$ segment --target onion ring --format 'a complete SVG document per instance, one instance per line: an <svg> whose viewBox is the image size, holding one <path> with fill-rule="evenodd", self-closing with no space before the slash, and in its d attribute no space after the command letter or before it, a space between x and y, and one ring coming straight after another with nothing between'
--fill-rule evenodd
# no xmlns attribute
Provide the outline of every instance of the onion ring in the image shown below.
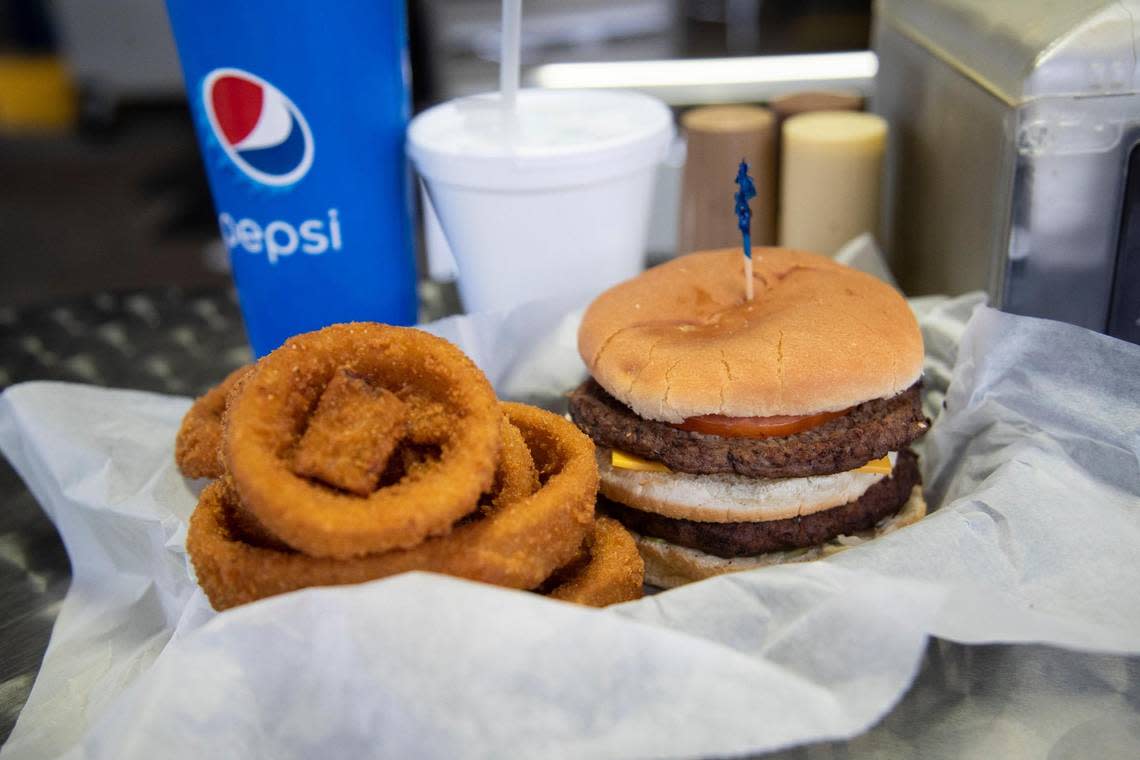
<svg viewBox="0 0 1140 760"><path fill-rule="evenodd" d="M225 472L220 455L222 437L222 419L228 395L238 383L251 369L253 365L246 365L233 371L221 382L196 400L184 416L175 441L175 463L185 478L218 478Z"/></svg>
<svg viewBox="0 0 1140 760"><path fill-rule="evenodd" d="M491 491L480 501L480 508L485 511L525 498L538 489L538 474L529 450L518 429L511 425L504 414L501 421L502 446L500 459ZM231 477L225 475L220 481L220 486L225 492L221 498L232 508L226 515L235 537L254 546L292 553L292 549L267 530L242 504ZM412 467L419 465L413 454L408 457Z"/></svg>
<svg viewBox="0 0 1140 760"><path fill-rule="evenodd" d="M552 576L553 587L545 594L552 598L589 606L602 607L612 604L638 599L642 596L644 579L644 565L633 537L619 521L603 516L597 516L583 562L566 568Z"/></svg>
<svg viewBox="0 0 1140 760"><path fill-rule="evenodd" d="M407 406L389 391L371 386L365 379L355 376L342 369L335 373L322 394L294 451L293 470L296 474L321 481L332 486L365 498L377 489L390 457L407 431Z"/></svg>
<svg viewBox="0 0 1140 760"><path fill-rule="evenodd" d="M216 481L216 487L222 490L221 498L228 504L233 505L233 510L227 514L230 527L236 537L245 542L253 545L291 553L293 550L274 536L247 510L242 506L231 476L226 475Z"/></svg>
<svg viewBox="0 0 1140 760"><path fill-rule="evenodd" d="M534 494L539 488L539 476L533 457L521 432L509 420L504 413L501 422L502 445L499 465L496 469L494 481L490 494L489 507L495 509L517 502Z"/></svg>
<svg viewBox="0 0 1140 760"><path fill-rule="evenodd" d="M455 521L475 508L480 495L491 485L500 447L499 410L494 392L483 373L458 349L446 341L419 330L371 323L335 325L289 339L282 347L263 358L228 401L222 448L227 471L232 474L243 504L269 532L288 545L313 557L347 558L416 545L428 537L447 533ZM436 425L429 438L440 448L440 456L399 481L363 497L345 493L293 473L293 452L319 399L334 374L343 369L393 393L410 408L409 432L414 433L418 411L431 410L436 420L446 413L449 425Z"/></svg>
<svg viewBox="0 0 1140 760"><path fill-rule="evenodd" d="M597 479L592 442L569 422L549 412L517 404L502 405L511 424L503 426L502 455L489 505L482 513L460 523L446 536L429 539L416 547L342 560L307 555L256 544L240 534L234 517L237 494L218 481L205 488L191 520L186 544L199 581L215 609L221 610L272 595L312 586L358 583L412 570L437 572L519 589L532 589L575 556L592 525ZM542 474L544 481L531 493Z"/></svg>

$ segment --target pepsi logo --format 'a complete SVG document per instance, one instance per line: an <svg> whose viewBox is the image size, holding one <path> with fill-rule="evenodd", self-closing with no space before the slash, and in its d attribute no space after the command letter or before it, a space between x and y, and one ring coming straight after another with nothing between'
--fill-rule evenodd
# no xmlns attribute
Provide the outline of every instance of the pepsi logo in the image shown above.
<svg viewBox="0 0 1140 760"><path fill-rule="evenodd" d="M302 113L286 95L267 81L248 72L230 67L209 72L203 83L202 98L206 114L215 137L229 158L249 177L263 184L275 186L291 185L301 179L309 169L313 160L314 146L310 128Z"/></svg>

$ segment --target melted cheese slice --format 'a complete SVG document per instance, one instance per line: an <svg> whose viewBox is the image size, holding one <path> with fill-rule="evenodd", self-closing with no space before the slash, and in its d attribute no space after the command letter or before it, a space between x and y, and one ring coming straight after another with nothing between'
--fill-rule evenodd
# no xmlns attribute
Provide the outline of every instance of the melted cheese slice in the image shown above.
<svg viewBox="0 0 1140 760"><path fill-rule="evenodd" d="M623 451L611 449L611 465L616 468L636 471L668 473L672 470L661 462L645 459ZM882 458L870 461L858 468L851 470L851 472L889 475L892 471L896 456L895 452L892 452Z"/></svg>
<svg viewBox="0 0 1140 760"><path fill-rule="evenodd" d="M892 452L882 458L870 461L862 466L851 471L855 472L887 475L891 474L896 456L895 452Z"/></svg>
<svg viewBox="0 0 1140 760"><path fill-rule="evenodd" d="M636 456L616 449L611 449L611 463L613 467L621 469L651 472L657 472L668 473L672 470L661 462L645 459Z"/></svg>

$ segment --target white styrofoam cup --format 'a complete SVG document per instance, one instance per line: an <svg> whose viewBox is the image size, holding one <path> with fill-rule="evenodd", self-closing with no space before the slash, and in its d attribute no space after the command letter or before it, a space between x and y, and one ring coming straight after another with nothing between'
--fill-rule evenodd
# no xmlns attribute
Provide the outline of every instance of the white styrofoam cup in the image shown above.
<svg viewBox="0 0 1140 760"><path fill-rule="evenodd" d="M458 266L460 295L467 311L501 310L529 301L570 292L594 294L641 271L644 261L655 170L673 137L673 115L661 101L639 93L611 91L528 90L519 91L515 114L505 116L494 93L453 100L418 115L409 126L408 152L420 174Z"/></svg>

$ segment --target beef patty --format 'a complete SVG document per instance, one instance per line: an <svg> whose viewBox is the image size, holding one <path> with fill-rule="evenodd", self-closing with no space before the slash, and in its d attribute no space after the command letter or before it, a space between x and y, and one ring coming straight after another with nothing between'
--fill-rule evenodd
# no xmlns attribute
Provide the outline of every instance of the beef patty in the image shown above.
<svg viewBox="0 0 1140 760"><path fill-rule="evenodd" d="M662 462L675 471L699 474L733 473L744 476L777 478L832 474L857 468L892 451L900 451L927 430L929 422L922 414L919 382L894 397L868 401L853 408L845 414L809 430L785 436L758 438L731 438L680 430L662 422L643 419L611 396L592 378L572 392L569 399L570 416L598 444Z"/></svg>
<svg viewBox="0 0 1140 760"><path fill-rule="evenodd" d="M758 522L703 522L665 517L626 506L600 496L597 504L635 532L722 557L754 556L766 552L815 546L842 534L850 534L869 529L882 519L899 510L909 497L913 486L920 483L916 454L909 450L900 451L893 473L870 487L860 498L846 504L811 514L787 519Z"/></svg>

